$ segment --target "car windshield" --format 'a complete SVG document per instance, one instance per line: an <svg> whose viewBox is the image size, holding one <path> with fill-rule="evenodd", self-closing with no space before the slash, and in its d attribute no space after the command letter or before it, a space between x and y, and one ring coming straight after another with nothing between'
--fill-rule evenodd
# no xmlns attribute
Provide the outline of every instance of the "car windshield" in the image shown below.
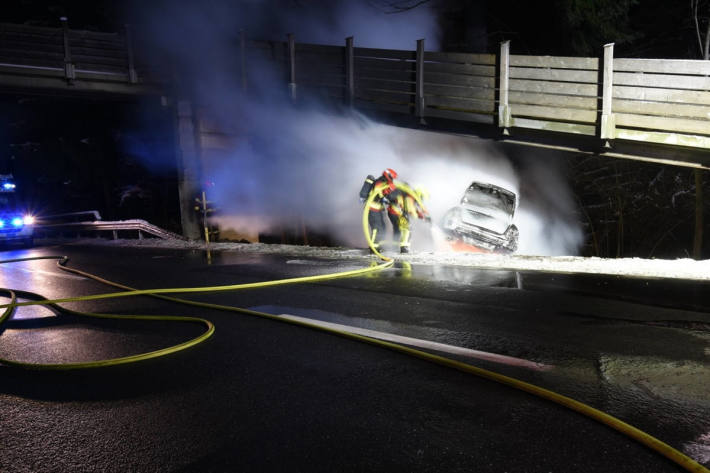
<svg viewBox="0 0 710 473"><path fill-rule="evenodd" d="M480 207L499 210L507 214L512 215L515 209L515 195L503 189L475 184L472 184L467 190L461 202L473 205Z"/></svg>

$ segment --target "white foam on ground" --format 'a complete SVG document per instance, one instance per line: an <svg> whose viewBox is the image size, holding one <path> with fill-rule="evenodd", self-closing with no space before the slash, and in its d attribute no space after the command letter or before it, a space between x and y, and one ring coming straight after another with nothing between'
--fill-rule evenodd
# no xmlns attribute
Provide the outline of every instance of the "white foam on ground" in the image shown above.
<svg viewBox="0 0 710 473"><path fill-rule="evenodd" d="M449 252L416 252L406 255L385 252L385 255L395 259L418 264L429 264L463 266L482 269L494 269L614 275L629 277L686 279L706 281L710 280L710 260L677 259L673 260L632 258L609 259L592 257L561 256L501 255L489 254ZM373 259L365 249L339 248L257 243L211 243L210 247L212 251L230 251L240 253L286 255L301 257L340 259ZM206 249L206 243L199 241L163 240L159 239L125 240L86 239L65 240L60 243L75 245L92 245L130 247L148 247L172 249Z"/></svg>

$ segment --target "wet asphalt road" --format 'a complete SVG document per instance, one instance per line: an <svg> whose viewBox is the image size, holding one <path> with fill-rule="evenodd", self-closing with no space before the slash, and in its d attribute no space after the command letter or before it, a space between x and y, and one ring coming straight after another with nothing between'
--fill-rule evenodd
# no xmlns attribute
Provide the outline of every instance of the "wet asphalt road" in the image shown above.
<svg viewBox="0 0 710 473"><path fill-rule="evenodd" d="M658 454L587 418L521 392L410 357L321 332L247 316L176 305L144 297L77 303L70 307L119 313L200 315L215 322L216 334L204 344L179 354L135 365L65 373L25 372L0 366L0 471L303 471L652 472L681 471ZM544 386L608 412L701 459L710 451L710 415L710 312L708 284L476 270L458 267L398 266L370 276L294 286L236 292L190 295L195 299L314 319L406 337L413 343L437 341L436 353ZM69 254L70 265L139 288L232 284L339 271L368 265L366 260L344 262L280 256L217 253L211 266L199 251L63 246L1 252L0 259L30 255ZM0 357L42 362L73 361L126 355L179 342L200 332L199 326L142 322L84 321L35 307L21 309L0 337ZM1 265L0 286L38 292L50 298L110 291L98 283L57 271L52 260ZM478 351L456 352L455 346Z"/></svg>

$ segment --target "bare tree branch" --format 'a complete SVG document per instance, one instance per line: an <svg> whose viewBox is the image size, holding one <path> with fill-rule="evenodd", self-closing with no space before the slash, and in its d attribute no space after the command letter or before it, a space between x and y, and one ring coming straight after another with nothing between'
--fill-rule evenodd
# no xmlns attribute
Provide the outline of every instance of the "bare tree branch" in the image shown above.
<svg viewBox="0 0 710 473"><path fill-rule="evenodd" d="M414 9L422 5L430 2L430 0L393 0L391 1L384 0L380 1L370 1L371 4L385 13L388 14L400 13Z"/></svg>
<svg viewBox="0 0 710 473"><path fill-rule="evenodd" d="M698 5L700 0L691 0L691 8L695 25L695 28L697 36L699 46L700 50L700 55L703 56L704 54L698 17Z"/></svg>
<svg viewBox="0 0 710 473"><path fill-rule="evenodd" d="M705 38L703 42L700 21L698 12L700 8L701 0L691 0L691 8L697 37L700 50L700 56L707 61L710 57L710 6L708 6L709 11L706 20L706 27Z"/></svg>

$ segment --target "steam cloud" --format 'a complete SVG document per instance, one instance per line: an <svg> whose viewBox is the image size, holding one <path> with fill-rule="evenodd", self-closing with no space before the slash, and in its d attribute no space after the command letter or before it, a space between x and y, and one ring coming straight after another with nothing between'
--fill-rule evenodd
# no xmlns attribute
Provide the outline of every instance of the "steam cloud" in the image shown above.
<svg viewBox="0 0 710 473"><path fill-rule="evenodd" d="M338 114L317 104L296 108L291 105L286 94L286 83L267 66L250 63L250 85L248 93L242 96L235 73L236 33L244 28L250 37L283 40L287 32L294 32L298 41L341 44L346 36L354 35L357 46L414 49L415 39L426 37L429 50L437 35L434 18L426 8L418 8L404 14L385 15L367 2L338 1L319 5L319 9L298 7L282 2L243 1L235 5L226 3L185 4L157 14L156 3L142 11L158 49L180 63L182 74L194 73L195 94L222 130L230 130L242 137L229 151L211 151L205 157L204 178L216 183L210 193L221 210L221 225L261 232L303 224L330 235L340 244L359 247L365 246L361 228L362 209L357 196L366 175L378 175L386 168L394 168L409 184L424 186L432 195L427 204L435 222L452 206L457 204L467 186L474 180L495 183L519 193L521 178L499 147L480 139L382 125L349 110ZM527 201L524 192L517 217L521 235L521 252L540 254L573 254L579 245L580 231L570 223L571 212L567 205L555 206L550 204L569 200L569 190L556 172L538 165L525 168L538 185L548 186L554 180L555 195L538 194L535 200ZM415 227L413 248L423 249L419 238Z"/></svg>

